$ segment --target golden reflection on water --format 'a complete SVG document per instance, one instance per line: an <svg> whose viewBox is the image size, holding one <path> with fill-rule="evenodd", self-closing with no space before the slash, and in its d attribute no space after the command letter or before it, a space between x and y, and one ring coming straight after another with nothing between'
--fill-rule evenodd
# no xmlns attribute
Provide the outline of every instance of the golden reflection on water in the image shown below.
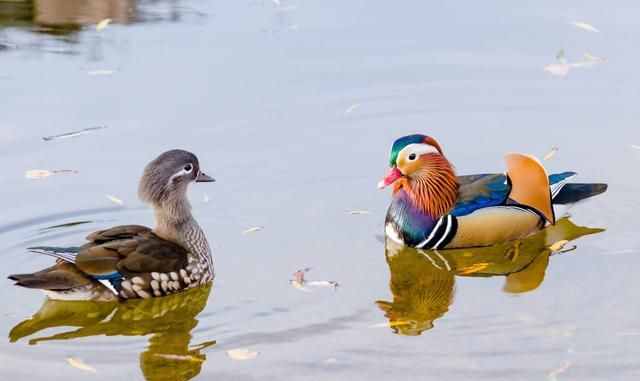
<svg viewBox="0 0 640 381"><path fill-rule="evenodd" d="M424 251L405 247L388 240L386 244L386 257L390 272L390 289L393 295L393 301L377 301L376 303L389 320L389 325L395 333L415 336L434 327L434 321L445 314L454 300L456 276L480 277L505 276L504 291L510 293L522 293L534 290L542 283L552 250L550 248L554 243L564 240L571 241L583 236L602 232L603 229L582 227L574 224L566 217L554 224L525 239L491 247L433 251Z"/></svg>
<svg viewBox="0 0 640 381"><path fill-rule="evenodd" d="M35 345L42 341L59 340L70 340L78 338L103 335L110 336L143 336L150 335L148 349L140 354L140 367L146 380L189 380L199 374L206 355L200 352L205 348L216 343L213 341L190 346L191 332L198 324L196 317L204 308L211 290L211 284L166 297L120 302L62 301L46 300L40 309L33 317L18 324L10 331L9 338L12 342L34 335L43 330L55 327L77 327L77 329L48 336L29 338L29 344Z"/></svg>

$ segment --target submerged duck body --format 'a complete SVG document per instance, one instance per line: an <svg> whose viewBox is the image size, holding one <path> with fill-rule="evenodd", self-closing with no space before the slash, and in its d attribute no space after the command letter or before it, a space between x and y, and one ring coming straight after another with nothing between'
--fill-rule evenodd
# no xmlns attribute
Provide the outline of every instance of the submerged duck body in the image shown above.
<svg viewBox="0 0 640 381"><path fill-rule="evenodd" d="M215 181L201 171L197 157L192 153L181 150L172 150L164 153L148 164L144 171L139 188L139 195L142 200L150 204L155 213L156 225L155 229L137 225L124 225L94 232L87 237L88 243L78 247L55 247L43 246L28 248L32 252L53 256L57 259L55 265L32 274L19 274L8 276L20 286L43 290L51 299L64 300L112 300L163 296L211 282L214 276L211 251L204 233L191 214L191 206L186 195L188 185L193 182L210 182Z"/></svg>
<svg viewBox="0 0 640 381"><path fill-rule="evenodd" d="M385 233L388 238L400 244L421 249L443 249L494 245L526 237L544 227L546 223L555 224L553 205L571 203L605 192L607 184L568 184L577 173L565 172L548 176L541 164L533 156L517 153L506 154L507 173L458 176L434 138L418 134L403 137L395 141L390 152L390 171L378 185L379 189L393 184L393 197L385 220Z"/></svg>

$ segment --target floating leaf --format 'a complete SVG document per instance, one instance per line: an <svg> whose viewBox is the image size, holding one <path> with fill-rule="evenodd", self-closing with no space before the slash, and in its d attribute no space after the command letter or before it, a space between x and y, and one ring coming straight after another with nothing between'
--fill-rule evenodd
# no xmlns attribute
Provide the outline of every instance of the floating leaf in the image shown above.
<svg viewBox="0 0 640 381"><path fill-rule="evenodd" d="M105 196L111 201L116 204L120 206L124 206L124 205L123 201L116 197L108 194Z"/></svg>
<svg viewBox="0 0 640 381"><path fill-rule="evenodd" d="M312 291L304 287L303 288L303 283L299 282L295 280L290 280L290 284L299 290L305 292L312 292Z"/></svg>
<svg viewBox="0 0 640 381"><path fill-rule="evenodd" d="M556 252L562 250L564 247L569 241L567 240L560 240L549 246L549 248L552 252Z"/></svg>
<svg viewBox="0 0 640 381"><path fill-rule="evenodd" d="M558 147L554 147L544 155L544 160L547 161L549 160L556 155L558 151Z"/></svg>
<svg viewBox="0 0 640 381"><path fill-rule="evenodd" d="M47 136L43 137L44 142L45 141L50 141L60 139L76 137L87 134L93 132L97 130L105 129L108 127L104 126L95 126L97 127L92 127L83 129L83 130L60 134L59 135Z"/></svg>
<svg viewBox="0 0 640 381"><path fill-rule="evenodd" d="M96 31L99 31L97 32L104 30L109 24L112 20L113 19L108 18L106 19L104 19L97 24L96 27Z"/></svg>
<svg viewBox="0 0 640 381"><path fill-rule="evenodd" d="M25 177L28 179L40 179L48 177L52 175L53 173L47 170L30 170L26 172Z"/></svg>
<svg viewBox="0 0 640 381"><path fill-rule="evenodd" d="M347 211L346 214L351 215L358 215L367 214L371 214L371 212L370 211L362 210L349 210L351 211Z"/></svg>
<svg viewBox="0 0 640 381"><path fill-rule="evenodd" d="M544 68L544 71L554 75L560 76L560 77L564 76L568 74L572 66L559 64L555 64L553 65L549 65Z"/></svg>
<svg viewBox="0 0 640 381"><path fill-rule="evenodd" d="M256 358L259 354L259 352L252 352L245 348L236 348L238 349L233 349L226 352L229 357L235 360L251 360Z"/></svg>
<svg viewBox="0 0 640 381"><path fill-rule="evenodd" d="M350 113L354 111L360 107L360 104L354 104L350 106L346 109L345 113Z"/></svg>
<svg viewBox="0 0 640 381"><path fill-rule="evenodd" d="M482 270L486 268L489 264L487 263L477 263L470 266L464 267L458 270L458 275L465 275L474 273Z"/></svg>
<svg viewBox="0 0 640 381"><path fill-rule="evenodd" d="M338 283L334 281L318 280L308 280L310 281L306 281L302 284L309 286L311 286L328 287L336 288L340 285Z"/></svg>
<svg viewBox="0 0 640 381"><path fill-rule="evenodd" d="M303 283L304 281L304 277L305 273L311 270L311 268L304 268L296 271L295 275L294 273L295 278L294 280L299 283Z"/></svg>
<svg viewBox="0 0 640 381"><path fill-rule="evenodd" d="M95 76L106 75L110 75L114 73L115 71L116 70L104 69L99 69L97 70L89 70L85 72L88 75Z"/></svg>
<svg viewBox="0 0 640 381"><path fill-rule="evenodd" d="M600 66L602 63L602 61L579 61L581 62L576 62L568 64L573 68L590 68Z"/></svg>
<svg viewBox="0 0 640 381"><path fill-rule="evenodd" d="M567 63L566 55L563 49L562 49L556 54L556 58L559 64L564 65L568 64Z"/></svg>
<svg viewBox="0 0 640 381"><path fill-rule="evenodd" d="M399 320L394 320L396 321L393 321L381 323L370 325L369 328L377 328L392 327L408 325L412 324L409 322Z"/></svg>
<svg viewBox="0 0 640 381"><path fill-rule="evenodd" d="M339 285L336 281L318 280L305 280L305 273L311 270L309 268L299 269L294 275L296 277L292 280L290 280L290 284L302 291L307 292L313 292L303 286L307 286L330 287L336 289Z"/></svg>
<svg viewBox="0 0 640 381"><path fill-rule="evenodd" d="M189 361L192 362L202 362L205 360L203 359L195 356L189 355L185 355L163 354L159 354L157 353L153 355L160 357L171 360Z"/></svg>
<svg viewBox="0 0 640 381"><path fill-rule="evenodd" d="M73 174L78 173L78 171L72 170L55 170L51 171L39 169L37 170L30 170L25 173L25 177L28 179L40 179L48 177L54 175L58 175Z"/></svg>
<svg viewBox="0 0 640 381"><path fill-rule="evenodd" d="M246 234L259 231L263 229L263 226L255 226L257 227L253 227L246 229L248 230L243 231L242 234Z"/></svg>
<svg viewBox="0 0 640 381"><path fill-rule="evenodd" d="M595 27L594 26L587 23L579 22L572 22L569 24L571 24L581 29L592 32L599 33L601 32Z"/></svg>
<svg viewBox="0 0 640 381"><path fill-rule="evenodd" d="M85 364L79 360L76 359L72 357L67 357L67 360L70 365L76 368L89 372L93 373L97 373L96 369L90 366Z"/></svg>
<svg viewBox="0 0 640 381"><path fill-rule="evenodd" d="M72 174L76 174L79 172L75 170L63 169L61 170L53 170L52 173L58 175Z"/></svg>
<svg viewBox="0 0 640 381"><path fill-rule="evenodd" d="M548 381L557 381L557 376L564 372L570 368L572 363L569 361L565 361L565 363L560 367L550 372L547 378Z"/></svg>
<svg viewBox="0 0 640 381"><path fill-rule="evenodd" d="M602 57L598 56L588 52L583 52L582 55L587 59L591 61L602 62L606 61L606 59Z"/></svg>

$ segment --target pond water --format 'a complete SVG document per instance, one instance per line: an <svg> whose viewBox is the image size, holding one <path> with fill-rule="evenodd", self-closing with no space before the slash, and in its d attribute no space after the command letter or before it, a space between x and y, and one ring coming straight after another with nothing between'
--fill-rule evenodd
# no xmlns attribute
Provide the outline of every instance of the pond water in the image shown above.
<svg viewBox="0 0 640 381"><path fill-rule="evenodd" d="M381 1L27 0L1 0L0 5L0 165L0 261L0 373L2 380L70 380L93 379L145 380L231 379L236 380L467 379L536 380L631 380L640 378L640 287L635 270L640 266L639 203L640 127L640 34L638 1L457 1ZM424 253L385 245L381 235L390 191L378 191L375 184L386 173L389 148L395 137L423 132L436 138L460 174L503 171L503 153L521 150L541 157L555 146L558 154L544 162L550 172L575 170L581 182L608 182L607 193L557 213L566 217L555 226L517 244L487 249ZM28 245L78 245L90 231L119 224L153 224L151 212L136 199L137 183L144 164L166 149L185 148L199 155L202 168L218 182L191 186L194 213L211 241L217 274L213 287L160 299L123 303L76 303L47 301L42 293L13 286L7 274L35 271L52 263L50 259L25 252ZM570 64L588 60L582 53L604 57L607 61L575 66L562 77L544 71L562 48ZM316 287L305 293L288 283L297 269L311 267L306 278L338 281L338 289ZM37 169L78 171L34 180L25 179L25 171ZM254 360L237 361L226 354L237 347L260 353ZM107 126L76 137L46 141L42 138L98 126ZM68 356L96 369L95 375L70 366ZM569 239L561 253L550 253L549 244ZM590 23L601 33L578 28L570 22ZM106 17L114 20L99 32L95 25ZM124 206L115 205L106 194L122 199ZM256 225L264 229L242 234ZM347 214L360 209L371 214Z"/></svg>

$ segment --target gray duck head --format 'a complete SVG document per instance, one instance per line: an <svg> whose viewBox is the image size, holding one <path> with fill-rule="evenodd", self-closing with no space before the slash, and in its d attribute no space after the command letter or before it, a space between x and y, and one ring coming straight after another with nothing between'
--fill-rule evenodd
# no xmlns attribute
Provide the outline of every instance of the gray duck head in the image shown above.
<svg viewBox="0 0 640 381"><path fill-rule="evenodd" d="M194 154L184 150L174 149L163 153L146 166L139 185L138 192L140 199L152 205L155 209L168 217L179 221L183 221L190 217L190 211L191 207L186 195L188 185L194 182L212 182L216 180L201 171L198 159Z"/></svg>

